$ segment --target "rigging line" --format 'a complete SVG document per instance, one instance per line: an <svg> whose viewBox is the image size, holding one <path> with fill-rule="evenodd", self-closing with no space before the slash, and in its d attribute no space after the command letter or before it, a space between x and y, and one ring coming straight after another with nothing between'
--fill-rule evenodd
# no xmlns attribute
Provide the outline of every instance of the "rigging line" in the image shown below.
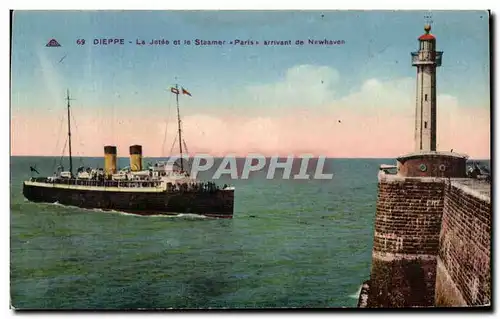
<svg viewBox="0 0 500 319"><path fill-rule="evenodd" d="M168 129L168 122L169 120L172 101L172 96L173 95L169 94L170 97L169 98L168 106L167 115L165 123L165 130L164 137L162 145L161 154L162 157L165 157L165 146L167 137Z"/></svg>
<svg viewBox="0 0 500 319"><path fill-rule="evenodd" d="M60 139L61 138L60 133L61 133L64 119L64 114L61 114L59 125L59 129L57 135L57 139L56 144L54 150L54 152L58 150L59 149L59 145Z"/></svg>
<svg viewBox="0 0 500 319"><path fill-rule="evenodd" d="M80 139L79 137L80 135L78 130L78 126L75 119L74 115L74 111L70 113L73 121L73 125L74 125L77 138L80 149L84 146L84 145ZM77 154L79 154L79 161L81 165L81 166L85 166L82 164L84 164L82 155L81 151L77 150Z"/></svg>
<svg viewBox="0 0 500 319"><path fill-rule="evenodd" d="M62 126L64 119L64 114L62 114L60 119L59 128L57 135L57 139L55 147L53 152L55 155L58 149L59 149L59 145L61 137ZM53 165L52 166L52 170L54 169L57 163L57 157L54 157Z"/></svg>
<svg viewBox="0 0 500 319"><path fill-rule="evenodd" d="M183 139L183 144L185 151L186 149L186 154L190 155L189 154L189 151L187 147L187 145L185 141L185 139Z"/></svg>
<svg viewBox="0 0 500 319"><path fill-rule="evenodd" d="M66 138L66 139L62 153L62 155L61 155L59 164L62 168L63 167L62 162L64 155L65 150L68 143L68 138Z"/></svg>
<svg viewBox="0 0 500 319"><path fill-rule="evenodd" d="M189 155L189 151L187 147L187 145L185 141L185 139L183 139L183 142L184 148L186 151L186 155L190 156ZM189 160L189 158L186 162L188 166L189 170L190 172L191 170L191 166Z"/></svg>
<svg viewBox="0 0 500 319"><path fill-rule="evenodd" d="M169 156L172 156L172 152L174 147L177 140L177 133L172 144L169 154Z"/></svg>

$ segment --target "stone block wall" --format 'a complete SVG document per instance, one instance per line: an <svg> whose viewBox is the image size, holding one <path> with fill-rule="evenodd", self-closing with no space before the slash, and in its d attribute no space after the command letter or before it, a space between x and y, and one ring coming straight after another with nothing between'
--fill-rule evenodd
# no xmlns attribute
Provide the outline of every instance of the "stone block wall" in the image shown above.
<svg viewBox="0 0 500 319"><path fill-rule="evenodd" d="M432 306L434 302L434 295L436 260L439 244L439 236L444 200L445 179L429 178L409 178L381 173L379 177L379 185L376 216L369 295L367 307L393 307Z"/></svg>
<svg viewBox="0 0 500 319"><path fill-rule="evenodd" d="M490 198L481 194L457 181L448 184L446 188L440 240L438 261L439 265L438 274L436 280L436 306L486 305L490 304L491 294L491 255L491 207Z"/></svg>
<svg viewBox="0 0 500 319"><path fill-rule="evenodd" d="M464 185L465 178L455 179L424 177L403 177L399 175L391 175L380 172L379 177L379 188L375 220L371 275L365 293L363 307L421 307L444 306L485 305L490 304L491 294L491 255L491 208L490 197L475 191L470 187Z"/></svg>

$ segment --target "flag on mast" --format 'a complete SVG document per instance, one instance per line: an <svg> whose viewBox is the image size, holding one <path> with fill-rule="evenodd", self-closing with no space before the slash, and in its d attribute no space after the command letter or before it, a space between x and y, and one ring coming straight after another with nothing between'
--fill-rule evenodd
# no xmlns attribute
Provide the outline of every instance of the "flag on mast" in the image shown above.
<svg viewBox="0 0 500 319"><path fill-rule="evenodd" d="M182 94L186 94L187 95L192 96L190 92L189 92L185 89L182 87Z"/></svg>
<svg viewBox="0 0 500 319"><path fill-rule="evenodd" d="M171 87L171 92L175 94L179 94L179 90L177 88Z"/></svg>

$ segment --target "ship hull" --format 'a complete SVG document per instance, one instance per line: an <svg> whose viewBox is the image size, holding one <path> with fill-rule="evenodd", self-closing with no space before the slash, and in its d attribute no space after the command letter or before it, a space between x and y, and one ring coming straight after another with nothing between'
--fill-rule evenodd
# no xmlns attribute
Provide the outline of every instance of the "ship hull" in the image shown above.
<svg viewBox="0 0 500 319"><path fill-rule="evenodd" d="M84 189L78 189L67 187L58 187L40 183L38 184L23 182L23 195L29 200L34 202L57 203L64 205L90 209L96 209L120 211L140 215L162 215L195 214L219 218L233 218L234 190L218 190L211 192L160 192L112 190Z"/></svg>

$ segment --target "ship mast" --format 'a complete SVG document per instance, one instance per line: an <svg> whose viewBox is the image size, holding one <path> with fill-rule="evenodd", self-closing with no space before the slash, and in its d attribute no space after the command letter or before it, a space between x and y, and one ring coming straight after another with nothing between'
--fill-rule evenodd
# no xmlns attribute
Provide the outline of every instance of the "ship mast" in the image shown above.
<svg viewBox="0 0 500 319"><path fill-rule="evenodd" d="M66 96L67 104L67 110L68 128L68 132L69 152L69 159L70 173L71 177L73 176L72 169L72 151L71 136L71 132L70 113L70 103L69 88L67 91L67 98Z"/></svg>
<svg viewBox="0 0 500 319"><path fill-rule="evenodd" d="M183 167L182 148L182 142L181 123L179 107L179 97L178 84L176 84L176 93L177 91L176 98L177 109L178 121L178 129L179 141L180 157L181 171L183 171Z"/></svg>

